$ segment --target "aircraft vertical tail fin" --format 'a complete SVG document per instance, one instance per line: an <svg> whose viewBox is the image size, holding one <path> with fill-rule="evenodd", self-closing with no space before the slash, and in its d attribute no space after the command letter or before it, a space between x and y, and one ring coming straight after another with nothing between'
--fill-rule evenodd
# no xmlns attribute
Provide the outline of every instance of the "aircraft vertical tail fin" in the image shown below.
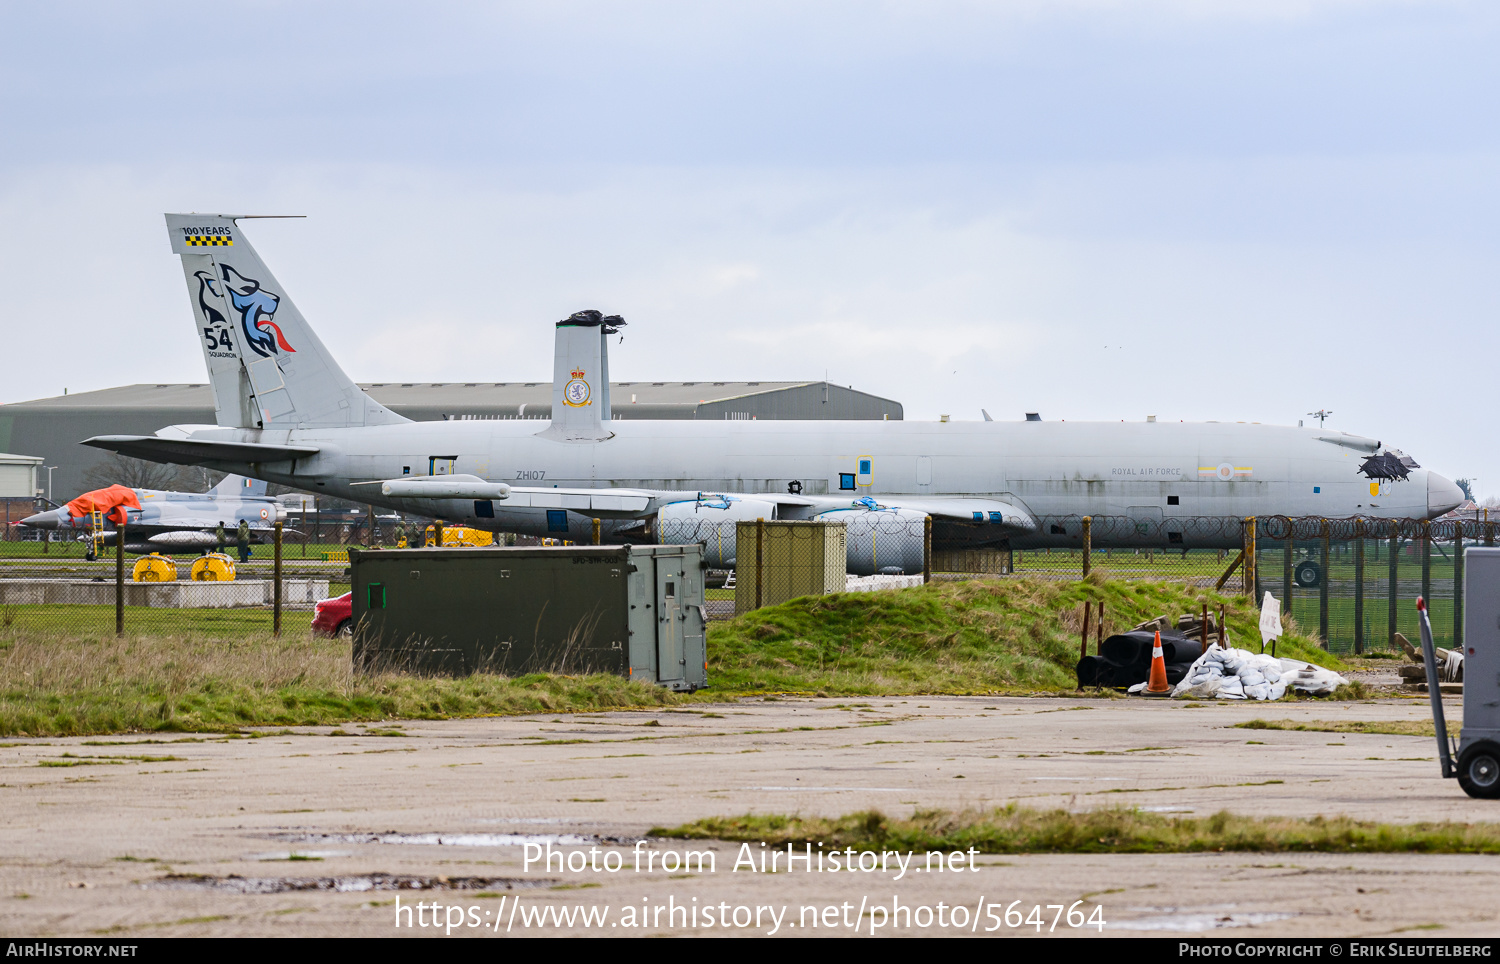
<svg viewBox="0 0 1500 964"><path fill-rule="evenodd" d="M267 494L268 486L267 482L236 475L228 475L212 488L208 492L221 499L226 499L249 496L263 496Z"/></svg>
<svg viewBox="0 0 1500 964"><path fill-rule="evenodd" d="M372 400L343 372L257 254L232 215L167 214L166 219L173 252L180 256L214 394L218 425L272 429L374 425L408 421Z"/></svg>
<svg viewBox="0 0 1500 964"><path fill-rule="evenodd" d="M611 418L607 355L607 338L627 323L617 315L605 316L595 309L577 312L556 324L552 418L550 426L538 435L562 441L600 441L612 437L608 424Z"/></svg>

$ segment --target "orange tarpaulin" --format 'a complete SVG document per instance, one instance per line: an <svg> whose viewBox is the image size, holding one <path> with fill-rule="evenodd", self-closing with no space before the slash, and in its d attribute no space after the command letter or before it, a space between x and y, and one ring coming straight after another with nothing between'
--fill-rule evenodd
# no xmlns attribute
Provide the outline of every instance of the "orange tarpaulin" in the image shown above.
<svg viewBox="0 0 1500 964"><path fill-rule="evenodd" d="M105 518L117 524L124 524L126 520L125 507L141 510L140 502L132 488L117 484L106 488L85 493L65 505L71 516L75 518L84 516L96 510L105 513Z"/></svg>

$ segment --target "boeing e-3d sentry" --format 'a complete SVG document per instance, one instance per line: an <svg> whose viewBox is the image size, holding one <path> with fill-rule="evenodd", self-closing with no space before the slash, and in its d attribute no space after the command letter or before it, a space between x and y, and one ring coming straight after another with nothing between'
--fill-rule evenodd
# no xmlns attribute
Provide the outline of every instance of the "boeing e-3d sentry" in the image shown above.
<svg viewBox="0 0 1500 964"><path fill-rule="evenodd" d="M543 431L523 420L412 422L376 403L343 372L251 246L233 215L166 215L171 247L181 260L215 398L217 425L174 425L149 436L101 436L86 444L149 460L210 466L298 488L489 529L586 540L598 518L606 537L698 542L721 521L762 518L842 520L849 524L850 572L921 569L921 520L932 517L934 539L951 546L1077 546L1081 517L1118 517L1137 523L1096 531L1094 544L1225 547L1239 544L1239 521L1248 516L1435 517L1459 504L1463 495L1454 483L1405 459L1406 474L1361 472L1372 455L1404 457L1377 440L1329 430L1232 423L812 421L613 421L605 339L622 321L586 311L557 323L552 422ZM878 558L857 548L874 531L894 532L900 547ZM733 544L709 552L723 563Z"/></svg>
<svg viewBox="0 0 1500 964"><path fill-rule="evenodd" d="M200 551L214 548L218 543L217 527L222 523L229 541L235 540L240 521L248 522L254 541L263 541L276 522L285 519L286 512L267 492L267 482L230 474L206 493L199 493L129 488L118 485L85 493L63 506L27 517L19 524L33 528L81 534L93 525L91 509L100 509L107 522L126 522L126 551L138 554ZM100 540L103 545L113 545L117 533L107 525Z"/></svg>

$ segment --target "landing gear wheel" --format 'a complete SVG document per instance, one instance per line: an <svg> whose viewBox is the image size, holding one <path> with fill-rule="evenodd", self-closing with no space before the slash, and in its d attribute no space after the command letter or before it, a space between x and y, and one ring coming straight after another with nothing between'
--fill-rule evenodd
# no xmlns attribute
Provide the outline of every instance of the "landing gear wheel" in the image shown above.
<svg viewBox="0 0 1500 964"><path fill-rule="evenodd" d="M1321 568L1316 562L1304 561L1296 566L1294 573L1294 580L1299 587L1306 588L1315 588L1320 585L1322 576Z"/></svg>
<svg viewBox="0 0 1500 964"><path fill-rule="evenodd" d="M1462 789L1471 797L1487 799L1500 798L1500 744L1486 740L1477 742L1464 750L1458 759L1458 781Z"/></svg>

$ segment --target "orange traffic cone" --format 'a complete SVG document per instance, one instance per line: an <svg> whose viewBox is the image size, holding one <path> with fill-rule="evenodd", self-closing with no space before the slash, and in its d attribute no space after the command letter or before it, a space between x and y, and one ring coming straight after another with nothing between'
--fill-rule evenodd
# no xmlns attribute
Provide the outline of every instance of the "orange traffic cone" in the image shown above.
<svg viewBox="0 0 1500 964"><path fill-rule="evenodd" d="M1164 656L1160 638L1160 632L1156 631L1152 659L1148 683L1142 695L1160 697L1171 695L1172 688L1167 681Z"/></svg>

